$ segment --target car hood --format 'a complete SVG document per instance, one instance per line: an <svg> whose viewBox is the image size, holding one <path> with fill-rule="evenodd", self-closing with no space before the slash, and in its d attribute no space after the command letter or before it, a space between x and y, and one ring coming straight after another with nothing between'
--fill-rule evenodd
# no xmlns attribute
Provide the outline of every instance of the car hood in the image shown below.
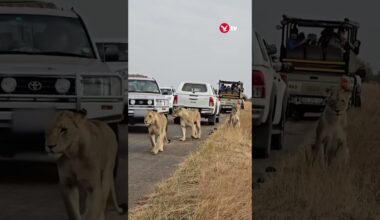
<svg viewBox="0 0 380 220"><path fill-rule="evenodd" d="M110 71L109 67L105 64L96 59L83 58L73 57L53 56L31 55L0 55L0 69L1 73L19 73L23 74L28 73L49 74L60 74L87 73L109 73Z"/></svg>

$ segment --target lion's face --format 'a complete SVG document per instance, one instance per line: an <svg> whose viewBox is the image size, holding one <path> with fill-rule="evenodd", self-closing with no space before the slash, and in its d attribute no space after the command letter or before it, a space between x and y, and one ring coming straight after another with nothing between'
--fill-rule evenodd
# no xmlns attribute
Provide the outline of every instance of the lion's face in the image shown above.
<svg viewBox="0 0 380 220"><path fill-rule="evenodd" d="M74 113L66 111L64 112L59 112L55 117L50 126L45 131L45 150L50 154L54 156L58 157L67 151L74 141L78 139L78 131L79 129L77 125L74 120Z"/></svg>
<svg viewBox="0 0 380 220"><path fill-rule="evenodd" d="M175 109L172 114L173 117L181 117L183 114L184 108L180 107L176 109Z"/></svg>
<svg viewBox="0 0 380 220"><path fill-rule="evenodd" d="M330 95L327 99L326 107L327 107L331 110L337 113L338 115L347 110L348 106L349 99L349 95L345 92L340 90L335 90L337 91L332 91L331 90Z"/></svg>
<svg viewBox="0 0 380 220"><path fill-rule="evenodd" d="M148 111L145 116L144 118L144 122L145 126L149 127L150 125L154 124L154 123L156 119L156 117L155 112L152 111Z"/></svg>

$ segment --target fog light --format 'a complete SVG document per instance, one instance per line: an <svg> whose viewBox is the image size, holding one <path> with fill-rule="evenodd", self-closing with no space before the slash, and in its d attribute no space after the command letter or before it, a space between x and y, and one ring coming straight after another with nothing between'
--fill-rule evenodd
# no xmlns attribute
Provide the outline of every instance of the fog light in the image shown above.
<svg viewBox="0 0 380 220"><path fill-rule="evenodd" d="M69 91L71 84L69 80L65 79L58 79L55 84L55 88L58 93L63 94L67 93Z"/></svg>
<svg viewBox="0 0 380 220"><path fill-rule="evenodd" d="M131 99L130 102L131 105L133 105L137 102L135 100Z"/></svg>
<svg viewBox="0 0 380 220"><path fill-rule="evenodd" d="M152 100L148 100L147 103L148 105L152 105L153 104Z"/></svg>
<svg viewBox="0 0 380 220"><path fill-rule="evenodd" d="M9 93L14 92L17 86L17 82L16 79L9 77L5 78L4 77L2 81L1 82L1 87L4 92Z"/></svg>

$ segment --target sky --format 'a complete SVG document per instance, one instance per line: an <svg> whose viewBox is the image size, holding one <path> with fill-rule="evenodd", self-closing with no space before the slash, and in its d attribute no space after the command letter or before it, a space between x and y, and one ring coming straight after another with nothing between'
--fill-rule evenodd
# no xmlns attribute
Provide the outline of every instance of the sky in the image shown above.
<svg viewBox="0 0 380 220"><path fill-rule="evenodd" d="M181 81L195 81L208 82L216 86L219 79L226 80L239 80L245 83L245 94L251 94L251 44L252 10L251 1L247 0L170 0L129 0L129 73L137 73L147 75L155 78L161 87L168 86L177 87ZM225 22L238 27L237 31L231 31L225 34L221 33L219 29L220 24Z"/></svg>
<svg viewBox="0 0 380 220"><path fill-rule="evenodd" d="M253 0L253 25L255 30L262 34L265 39L269 42L279 44L281 37L281 32L275 29L275 26L279 24L283 14L290 16L297 17L317 19L323 19L342 20L345 18L359 22L360 26L358 38L361 42L360 52L359 56L366 61L370 62L375 72L380 71L380 62L378 62L380 47L380 33L379 22L380 18L379 7L379 2L375 1L360 1L360 3L355 0L320 0L316 1L294 0L288 0L284 1L278 0Z"/></svg>

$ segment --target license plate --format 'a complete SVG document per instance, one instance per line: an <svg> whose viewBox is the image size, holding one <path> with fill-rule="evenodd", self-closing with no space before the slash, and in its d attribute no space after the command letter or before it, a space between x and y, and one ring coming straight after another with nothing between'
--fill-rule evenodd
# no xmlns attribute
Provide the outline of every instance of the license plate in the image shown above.
<svg viewBox="0 0 380 220"><path fill-rule="evenodd" d="M289 81L288 86L289 91L296 91L298 92L302 90L302 83L296 82L290 82Z"/></svg>
<svg viewBox="0 0 380 220"><path fill-rule="evenodd" d="M301 99L302 103L309 104L322 104L323 100L324 99L318 98L303 98Z"/></svg>
<svg viewBox="0 0 380 220"><path fill-rule="evenodd" d="M18 110L12 113L12 131L15 133L39 133L43 132L46 127L51 120L55 113L55 111L53 110L44 110L38 109L40 110Z"/></svg>

